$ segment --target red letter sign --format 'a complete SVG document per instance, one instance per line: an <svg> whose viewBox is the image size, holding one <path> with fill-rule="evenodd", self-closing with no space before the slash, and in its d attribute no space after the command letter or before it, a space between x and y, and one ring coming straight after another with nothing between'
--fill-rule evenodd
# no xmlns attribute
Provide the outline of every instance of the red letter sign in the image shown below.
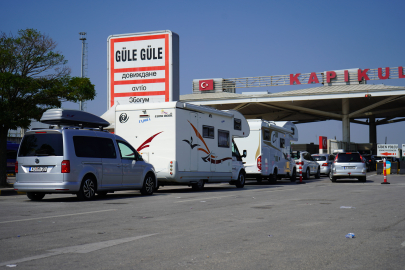
<svg viewBox="0 0 405 270"><path fill-rule="evenodd" d="M368 73L369 69L365 69L363 72L360 68L358 71L358 81L362 81L363 76L365 80L370 80L368 76L367 75L367 71Z"/></svg>
<svg viewBox="0 0 405 270"><path fill-rule="evenodd" d="M390 75L390 71L389 67L386 67L385 70L385 76L382 76L382 68L378 68L378 75L379 79L384 80L384 79L388 79Z"/></svg>
<svg viewBox="0 0 405 270"><path fill-rule="evenodd" d="M298 78L301 73L297 73L296 75L290 74L290 85L294 85L294 83L298 85L301 84L298 79Z"/></svg>
<svg viewBox="0 0 405 270"><path fill-rule="evenodd" d="M333 71L328 71L327 73L326 71L327 83L330 83L331 79L336 77L336 73Z"/></svg>
<svg viewBox="0 0 405 270"><path fill-rule="evenodd" d="M405 78L405 75L403 73L403 67L398 67L398 74L399 78Z"/></svg>
<svg viewBox="0 0 405 270"><path fill-rule="evenodd" d="M315 72L312 72L310 75L308 82L308 84L315 83L319 83L319 81Z"/></svg>

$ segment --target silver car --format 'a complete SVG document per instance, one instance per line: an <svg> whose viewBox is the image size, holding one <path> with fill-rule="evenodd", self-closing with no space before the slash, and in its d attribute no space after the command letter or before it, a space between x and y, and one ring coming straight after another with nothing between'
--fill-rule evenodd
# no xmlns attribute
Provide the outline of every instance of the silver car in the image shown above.
<svg viewBox="0 0 405 270"><path fill-rule="evenodd" d="M315 179L319 179L320 177L320 168L319 164L315 161L309 152L303 151L293 151L292 154L292 158L294 158L296 165L296 169L298 173L299 172L301 167L303 179L305 179L305 180L309 179L311 175L314 175ZM297 173L298 177L300 175Z"/></svg>
<svg viewBox="0 0 405 270"><path fill-rule="evenodd" d="M98 129L67 126L54 129L45 129L29 130L24 136L17 155L15 190L25 192L30 200L41 200L46 194L55 193L65 193L76 194L79 199L86 200L94 199L95 195L104 196L109 192L121 190L139 190L144 195L152 195L157 184L154 167L143 160L141 155L126 141L119 136ZM69 115L80 115L80 113L71 113Z"/></svg>
<svg viewBox="0 0 405 270"><path fill-rule="evenodd" d="M362 182L366 182L366 174L367 170L364 158L359 153L355 152L347 152L345 153L338 153L335 158L334 162L333 162L331 171L329 175L331 181L335 183L337 179L344 178L356 178Z"/></svg>
<svg viewBox="0 0 405 270"><path fill-rule="evenodd" d="M312 154L313 159L320 165L320 173L322 174L329 175L333 161L334 161L335 156L331 154Z"/></svg>

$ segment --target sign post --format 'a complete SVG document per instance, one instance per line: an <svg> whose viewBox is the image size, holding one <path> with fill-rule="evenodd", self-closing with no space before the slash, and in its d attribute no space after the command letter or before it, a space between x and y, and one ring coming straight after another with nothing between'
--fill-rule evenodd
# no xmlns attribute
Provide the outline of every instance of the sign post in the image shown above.
<svg viewBox="0 0 405 270"><path fill-rule="evenodd" d="M107 68L108 72L108 103L107 110L116 103L123 104L128 104L175 101L179 100L179 35L168 30L161 31L114 35L108 37L108 64Z"/></svg>

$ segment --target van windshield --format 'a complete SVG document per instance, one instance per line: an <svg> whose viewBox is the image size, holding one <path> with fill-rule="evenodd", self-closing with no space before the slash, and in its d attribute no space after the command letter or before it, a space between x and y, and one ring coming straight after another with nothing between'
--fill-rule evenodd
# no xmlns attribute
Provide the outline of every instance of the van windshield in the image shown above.
<svg viewBox="0 0 405 270"><path fill-rule="evenodd" d="M34 156L63 156L63 139L62 134L52 133L40 133L36 134L32 134L24 136L23 141L22 141L18 155L19 157Z"/></svg>

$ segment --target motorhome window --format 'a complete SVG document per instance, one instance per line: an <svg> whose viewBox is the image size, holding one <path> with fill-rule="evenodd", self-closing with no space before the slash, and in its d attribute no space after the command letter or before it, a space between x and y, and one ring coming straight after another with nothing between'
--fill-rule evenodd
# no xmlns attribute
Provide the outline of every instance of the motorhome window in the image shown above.
<svg viewBox="0 0 405 270"><path fill-rule="evenodd" d="M270 134L269 130L263 130L263 140L270 141Z"/></svg>
<svg viewBox="0 0 405 270"><path fill-rule="evenodd" d="M235 118L234 121L234 130L240 130L242 129L241 124L241 119L239 119Z"/></svg>
<svg viewBox="0 0 405 270"><path fill-rule="evenodd" d="M18 156L20 157L33 156L63 156L63 139L62 134L41 133L39 134L31 134L24 137L22 142L20 148Z"/></svg>
<svg viewBox="0 0 405 270"><path fill-rule="evenodd" d="M118 144L121 156L122 159L137 160L139 160L140 156L136 150L126 143L125 143L121 141L117 141Z"/></svg>
<svg viewBox="0 0 405 270"><path fill-rule="evenodd" d="M224 147L229 148L230 144L230 140L229 131L222 130L218 130L218 147Z"/></svg>
<svg viewBox="0 0 405 270"><path fill-rule="evenodd" d="M285 139L284 138L280 138L280 148L285 148Z"/></svg>
<svg viewBox="0 0 405 270"><path fill-rule="evenodd" d="M212 126L207 126L203 125L203 137L205 138L209 138L214 139L214 127Z"/></svg>

